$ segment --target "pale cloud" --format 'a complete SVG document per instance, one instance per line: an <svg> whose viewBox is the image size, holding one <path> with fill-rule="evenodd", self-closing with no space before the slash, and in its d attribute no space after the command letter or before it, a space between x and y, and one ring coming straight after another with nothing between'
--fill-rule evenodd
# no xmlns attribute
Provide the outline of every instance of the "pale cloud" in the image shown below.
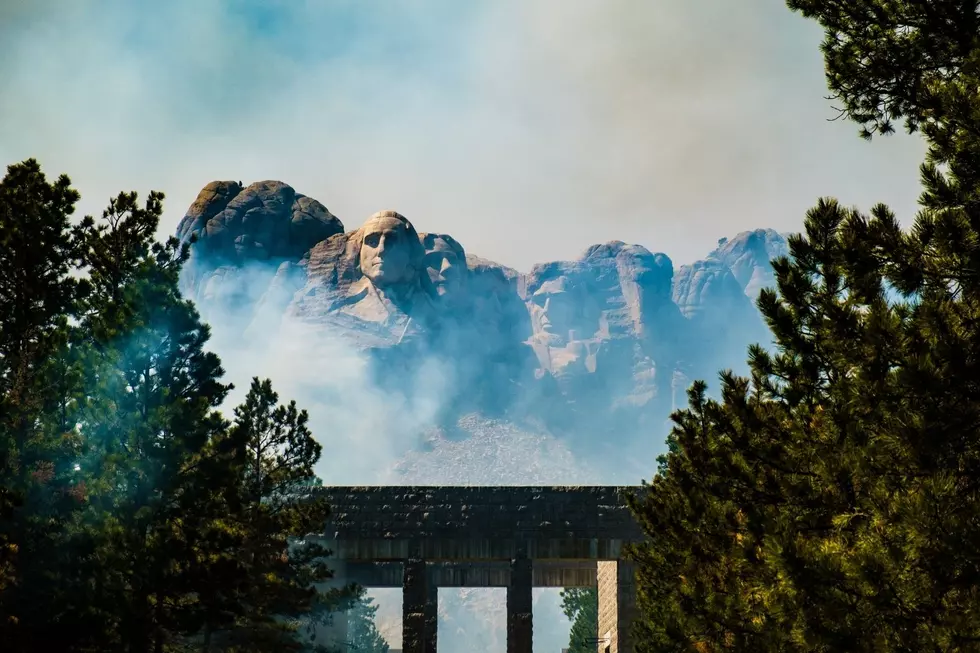
<svg viewBox="0 0 980 653"><path fill-rule="evenodd" d="M830 122L816 27L788 11L781 0L739 3L728 0L559 0L259 2L255 0L151 3L87 0L65 3L1 0L0 16L0 158L5 164L36 155L49 173L69 173L83 194L83 210L97 213L118 190L163 190L168 196L164 230L172 230L202 185L213 179L280 179L319 199L352 228L375 209L396 207L427 231L451 231L471 252L525 269L537 261L572 257L591 243L615 239L638 242L684 263L704 255L719 237L761 226L793 231L818 196L830 194L863 207L886 200L908 221L915 208L922 143L905 135L864 144L851 124Z"/></svg>

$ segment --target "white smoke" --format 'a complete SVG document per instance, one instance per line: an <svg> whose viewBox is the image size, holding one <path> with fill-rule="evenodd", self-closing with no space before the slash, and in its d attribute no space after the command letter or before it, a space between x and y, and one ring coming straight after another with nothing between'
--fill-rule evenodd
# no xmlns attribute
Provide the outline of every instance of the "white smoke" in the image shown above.
<svg viewBox="0 0 980 653"><path fill-rule="evenodd" d="M226 415L245 398L252 375L271 379L281 401L293 400L310 414L310 428L324 450L315 472L329 485L554 485L601 484L607 477L575 456L558 439L543 429L525 430L508 421L470 414L451 425L467 437L453 440L442 435L436 419L447 406L454 373L452 365L432 357L413 369L412 376L382 388L377 384L367 357L352 346L347 334L280 315L256 315L214 301L200 307L212 329L211 349L221 356L227 377L236 386L225 402ZM487 653L505 646L504 594L500 591L444 588L440 593L440 648L458 653ZM570 625L560 610L557 591L535 590L536 651L551 652L566 644ZM394 648L401 639L401 590L375 589L369 592L379 606L376 623ZM270 271L257 264L237 269L226 283L250 289L251 300L257 298L270 279Z"/></svg>

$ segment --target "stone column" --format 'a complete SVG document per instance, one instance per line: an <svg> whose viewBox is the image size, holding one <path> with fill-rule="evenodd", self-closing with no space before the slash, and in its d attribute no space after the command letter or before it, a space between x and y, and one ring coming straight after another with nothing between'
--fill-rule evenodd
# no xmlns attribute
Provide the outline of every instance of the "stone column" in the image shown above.
<svg viewBox="0 0 980 653"><path fill-rule="evenodd" d="M510 583L507 588L507 653L532 653L533 626L532 621L532 560L522 556L512 560Z"/></svg>
<svg viewBox="0 0 980 653"><path fill-rule="evenodd" d="M431 580L424 559L409 559L404 564L403 591L403 653L437 653L438 588Z"/></svg>
<svg viewBox="0 0 980 653"><path fill-rule="evenodd" d="M631 629L633 620L636 614L635 593L635 572L633 564L625 561L599 561L597 568L598 604L598 653L634 653Z"/></svg>

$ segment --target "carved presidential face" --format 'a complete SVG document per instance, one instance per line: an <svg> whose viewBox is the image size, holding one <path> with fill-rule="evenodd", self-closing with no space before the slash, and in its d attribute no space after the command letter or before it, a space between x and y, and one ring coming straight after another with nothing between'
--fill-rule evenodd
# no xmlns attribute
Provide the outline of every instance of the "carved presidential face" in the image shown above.
<svg viewBox="0 0 980 653"><path fill-rule="evenodd" d="M417 237L405 220L383 214L370 218L363 226L363 240L360 251L360 271L378 287L411 281L416 272L412 265L412 255L413 251L411 239Z"/></svg>
<svg viewBox="0 0 980 653"><path fill-rule="evenodd" d="M426 252L425 257L425 263L429 277L439 296L451 298L457 296L465 283L467 271L465 256L461 246L453 240L444 236L425 234L423 240Z"/></svg>
<svg viewBox="0 0 980 653"><path fill-rule="evenodd" d="M543 282L529 297L528 306L535 334L548 336L558 344L563 344L582 337L590 337L597 329L596 320L590 319L589 300L569 285L564 277Z"/></svg>

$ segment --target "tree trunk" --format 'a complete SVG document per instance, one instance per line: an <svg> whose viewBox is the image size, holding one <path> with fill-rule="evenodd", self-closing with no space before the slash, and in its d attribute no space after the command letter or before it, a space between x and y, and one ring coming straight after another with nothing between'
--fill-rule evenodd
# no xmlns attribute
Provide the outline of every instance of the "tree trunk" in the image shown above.
<svg viewBox="0 0 980 653"><path fill-rule="evenodd" d="M145 592L141 591L134 597L134 617L130 627L129 640L129 653L148 653L149 635L148 631L149 627L149 614L148 597Z"/></svg>
<svg viewBox="0 0 980 653"><path fill-rule="evenodd" d="M163 610L164 600L161 593L157 592L156 596L155 615L155 638L154 653L163 653L163 647L166 634L163 627Z"/></svg>

